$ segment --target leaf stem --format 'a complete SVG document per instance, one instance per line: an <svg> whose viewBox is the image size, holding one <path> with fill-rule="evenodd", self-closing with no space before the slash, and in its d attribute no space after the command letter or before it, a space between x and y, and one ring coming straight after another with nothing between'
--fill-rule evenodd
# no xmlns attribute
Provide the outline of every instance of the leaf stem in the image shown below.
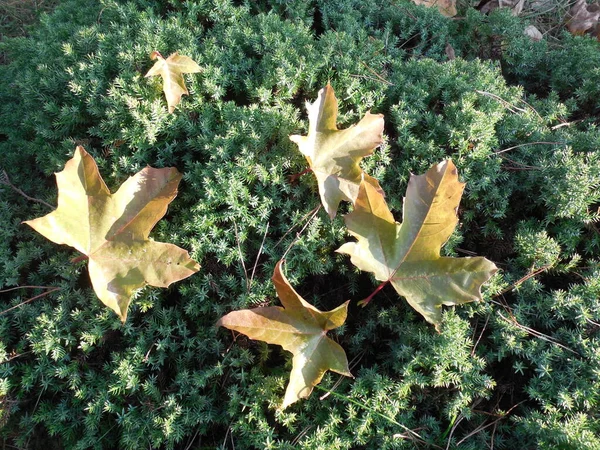
<svg viewBox="0 0 600 450"><path fill-rule="evenodd" d="M390 282L389 280L386 281L381 283L369 296L362 300L358 302L358 305L364 307L372 300L374 296Z"/></svg>
<svg viewBox="0 0 600 450"><path fill-rule="evenodd" d="M309 167L303 171L297 174L291 175L289 177L289 182L292 184L296 182L300 177L310 172L312 172L312 168Z"/></svg>
<svg viewBox="0 0 600 450"><path fill-rule="evenodd" d="M73 263L77 263L89 259L87 255L79 255L78 257L72 258L70 262Z"/></svg>

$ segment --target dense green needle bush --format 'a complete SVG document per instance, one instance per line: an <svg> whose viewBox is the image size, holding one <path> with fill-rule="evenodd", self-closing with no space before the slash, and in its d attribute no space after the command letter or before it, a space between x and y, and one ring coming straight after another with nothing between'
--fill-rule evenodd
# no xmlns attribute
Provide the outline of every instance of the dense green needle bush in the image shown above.
<svg viewBox="0 0 600 450"><path fill-rule="evenodd" d="M5 64L0 66L0 165L14 186L33 197L55 205L57 193L52 173L61 170L78 143L93 154L111 190L145 166L176 167L185 175L178 196L151 236L187 248L202 266L200 273L166 290L147 288L137 294L125 325L95 298L83 262L71 263L76 252L44 240L19 222L50 212L44 204L28 200L6 184L0 185L0 309L16 308L0 315L0 433L5 445L21 448L312 448L317 449L452 448L599 449L600 234L598 227L600 172L598 117L598 42L566 35L561 42L532 42L522 35L523 21L499 10L487 17L468 9L460 20L449 20L433 10L394 0L383 6L358 0L298 2L267 1L65 0L24 38L6 39L0 45ZM462 224L443 250L447 255L485 255L502 269L485 288L485 301L447 311L439 335L387 287L363 310L355 306L377 286L335 250L347 239L341 214L332 222L321 209L313 175L291 180L307 163L287 136L307 132L305 105L329 81L340 99L340 125L354 124L367 110L386 115L385 144L363 162L366 171L381 180L396 218L401 218L402 200L410 173L421 173L444 158L452 157L467 188L458 213ZM291 361L284 351L213 327L218 318L233 309L278 303L270 279L274 264L286 253L288 278L303 296L321 309L331 309L352 298L349 321L332 335L347 351L355 381L328 373L310 399L278 412ZM144 79L154 49L166 56L175 51L190 56L203 68L199 74L185 76L190 93L170 116L158 80ZM458 58L449 62L444 51L450 43ZM27 303L47 291L27 285L61 288Z"/></svg>

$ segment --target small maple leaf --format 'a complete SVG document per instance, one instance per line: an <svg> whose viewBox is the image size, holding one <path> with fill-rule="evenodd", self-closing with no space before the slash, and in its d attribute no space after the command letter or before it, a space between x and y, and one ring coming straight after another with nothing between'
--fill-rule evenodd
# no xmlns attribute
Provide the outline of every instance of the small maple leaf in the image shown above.
<svg viewBox="0 0 600 450"><path fill-rule="evenodd" d="M457 169L449 159L437 165L421 176L411 175L404 201L402 224L396 223L382 195L368 183L362 183L354 211L344 217L348 231L359 241L344 244L337 251L351 256L351 262L361 270L373 273L378 280L391 283L399 294L405 297L409 304L439 331L441 320L441 305L456 305L481 299L480 287L497 269L493 263L482 257L457 258L440 256L441 248L449 238L458 222L456 213L464 187L458 180Z"/></svg>
<svg viewBox="0 0 600 450"><path fill-rule="evenodd" d="M79 145L72 159L67 162L63 171L55 173L59 192L57 209L43 217L24 222L53 242L72 246L89 258L89 276L97 296L107 306L116 312L124 323L133 292L147 284L158 287L167 287L173 282L186 278L199 270L199 265L189 257L188 252L172 244L156 242L148 238L150 231L166 212L167 206L177 194L177 187L182 175L174 168L158 169L147 167L124 182L115 194L111 194L101 177L94 159Z"/></svg>
<svg viewBox="0 0 600 450"><path fill-rule="evenodd" d="M382 143L382 136L384 125L383 114L372 115L369 111L359 123L345 130L338 130L336 124L338 107L336 97L330 84L320 90L316 101L312 104L306 103L309 120L308 136L291 135L290 139L298 145L301 152L306 158L317 179L321 200L327 212L331 218L335 217L339 203L343 200L354 202L358 194L358 189L362 179L369 183L377 189L381 190L377 180L364 173L359 164L363 157L371 154L374 149Z"/></svg>
<svg viewBox="0 0 600 450"><path fill-rule="evenodd" d="M326 336L327 331L340 327L346 321L348 301L331 311L322 312L303 299L291 286L281 270L282 260L275 267L272 279L283 307L265 307L231 312L220 319L216 324L242 333L253 339L279 345L293 354L293 365L281 410L300 399L308 397L314 388L321 380L327 369L352 378L348 366L347 356L341 346Z"/></svg>
<svg viewBox="0 0 600 450"><path fill-rule="evenodd" d="M173 113L175 108L180 103L182 94L189 94L182 75L184 73L196 73L201 71L200 66L190 58L186 56L180 55L176 52L172 54L165 60L159 52L155 51L151 53L150 58L157 61L144 77L160 75L163 80L163 88L167 101L169 113Z"/></svg>

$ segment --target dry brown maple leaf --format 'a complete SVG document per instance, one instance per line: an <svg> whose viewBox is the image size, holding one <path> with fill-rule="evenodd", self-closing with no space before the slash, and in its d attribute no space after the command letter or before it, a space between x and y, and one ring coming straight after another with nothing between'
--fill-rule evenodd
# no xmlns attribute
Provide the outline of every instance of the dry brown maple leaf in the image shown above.
<svg viewBox="0 0 600 450"><path fill-rule="evenodd" d="M415 4L424 6L429 7L437 8L439 12L443 15L447 17L453 17L457 14L456 5L456 0L412 0Z"/></svg>
<svg viewBox="0 0 600 450"><path fill-rule="evenodd" d="M101 177L94 159L79 145L72 159L67 162L63 171L55 174L59 192L57 209L43 217L24 222L53 242L71 246L89 258L89 275L96 295L107 306L116 312L124 323L133 292L147 284L158 287L167 287L173 282L186 278L199 270L199 265L189 257L188 252L172 244L156 242L149 238L150 231L165 213L168 205L176 195L181 175L175 168L158 169L147 167L124 182L115 194L111 194Z"/></svg>
<svg viewBox="0 0 600 450"><path fill-rule="evenodd" d="M573 35L582 35L589 31L592 34L597 35L598 23L600 16L600 5L596 3L592 4L588 4L585 0L577 0L569 12L570 17L567 22L567 28Z"/></svg>
<svg viewBox="0 0 600 450"><path fill-rule="evenodd" d="M377 180L364 173L359 164L363 157L370 155L375 148L382 143L384 120L381 114L374 115L368 112L358 124L343 130L338 130L336 122L338 109L337 102L332 86L328 85L320 90L317 99L313 104L307 103L309 121L308 136L291 135L290 139L298 145L301 152L306 158L317 180L322 203L331 218L335 217L339 203L343 200L354 202L358 193L358 188L363 178L377 189L381 190Z"/></svg>
<svg viewBox="0 0 600 450"><path fill-rule="evenodd" d="M481 2L477 9L483 14L489 14L494 10L500 8L505 8L510 9L513 16L519 16L523 10L524 4L524 0L491 0L487 2Z"/></svg>
<svg viewBox="0 0 600 450"><path fill-rule="evenodd" d="M303 299L293 288L280 269L283 261L279 261L275 267L272 279L283 307L265 307L231 312L220 319L216 325L240 332L253 339L279 345L293 354L293 365L281 410L300 399L308 397L314 388L321 380L327 369L352 378L348 366L347 356L341 346L326 336L327 331L340 327L346 321L348 301L331 311L322 312Z"/></svg>
<svg viewBox="0 0 600 450"><path fill-rule="evenodd" d="M150 54L150 59L157 59L157 61L144 77L147 77L160 75L163 80L163 88L167 101L169 113L173 113L175 108L180 103L182 94L189 94L182 73L196 73L201 71L200 66L190 58L186 56L180 55L176 52L172 54L165 60L159 52L155 51Z"/></svg>

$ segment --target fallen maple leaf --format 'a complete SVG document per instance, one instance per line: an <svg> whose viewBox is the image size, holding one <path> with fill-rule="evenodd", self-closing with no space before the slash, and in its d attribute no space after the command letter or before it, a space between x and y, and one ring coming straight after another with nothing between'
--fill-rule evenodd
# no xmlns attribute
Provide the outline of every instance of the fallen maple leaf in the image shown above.
<svg viewBox="0 0 600 450"><path fill-rule="evenodd" d="M89 258L89 275L96 294L103 303L116 312L124 323L133 292L147 284L158 287L167 287L173 282L186 278L199 270L199 265L189 257L188 252L172 244L156 242L149 238L149 232L165 213L168 205L176 195L181 175L175 168L158 169L147 167L124 182L115 194L111 194L101 177L94 159L79 145L72 159L67 162L63 171L55 173L59 192L57 209L43 217L24 222L53 242L72 246Z"/></svg>
<svg viewBox="0 0 600 450"><path fill-rule="evenodd" d="M308 136L293 135L289 138L298 145L301 152L306 158L317 180L322 203L331 218L335 217L339 203L343 200L354 202L358 194L358 189L362 178L377 189L381 190L377 180L364 173L359 164L363 157L371 154L374 149L382 143L382 136L384 124L383 115L379 114L374 115L368 112L359 123L345 130L338 130L336 124L338 107L336 97L330 84L320 90L316 101L312 104L306 103L309 119Z"/></svg>
<svg viewBox="0 0 600 450"><path fill-rule="evenodd" d="M378 280L391 283L399 294L405 297L409 304L438 329L441 321L441 305L456 305L481 299L480 287L497 269L493 263L482 257L457 258L440 256L440 250L452 233L458 221L456 213L465 184L459 182L456 166L449 160L432 167L426 174L419 176L411 175L404 201L402 224L396 223L382 195L368 183L362 183L354 211L344 217L349 232L359 241L345 244L336 251L351 255L351 262L361 270L373 273Z"/></svg>
<svg viewBox="0 0 600 450"><path fill-rule="evenodd" d="M173 113L175 108L180 103L182 94L189 94L182 75L184 73L196 73L201 71L200 66L190 58L186 56L180 55L176 52L172 54L165 60L159 52L155 51L151 53L150 58L158 60L145 76L146 77L161 75L163 82L163 88L167 101L169 113Z"/></svg>
<svg viewBox="0 0 600 450"><path fill-rule="evenodd" d="M331 311L322 312L303 299L291 286L281 270L282 260L275 267L272 279L283 307L265 307L231 312L220 319L216 324L242 333L253 339L279 345L293 354L293 365L281 410L300 399L308 397L314 388L321 380L327 369L352 378L348 366L347 356L341 346L326 336L327 331L340 327L346 321L348 301Z"/></svg>
<svg viewBox="0 0 600 450"><path fill-rule="evenodd" d="M412 0L415 4L419 5L423 5L427 7L433 7L437 8L439 12L443 15L447 17L452 17L457 14L456 5L456 0Z"/></svg>
<svg viewBox="0 0 600 450"><path fill-rule="evenodd" d="M567 27L570 32L575 35L582 35L588 32L597 36L598 23L600 18L600 5L597 3L589 4L584 0L577 0L569 12L570 17L567 22Z"/></svg>

